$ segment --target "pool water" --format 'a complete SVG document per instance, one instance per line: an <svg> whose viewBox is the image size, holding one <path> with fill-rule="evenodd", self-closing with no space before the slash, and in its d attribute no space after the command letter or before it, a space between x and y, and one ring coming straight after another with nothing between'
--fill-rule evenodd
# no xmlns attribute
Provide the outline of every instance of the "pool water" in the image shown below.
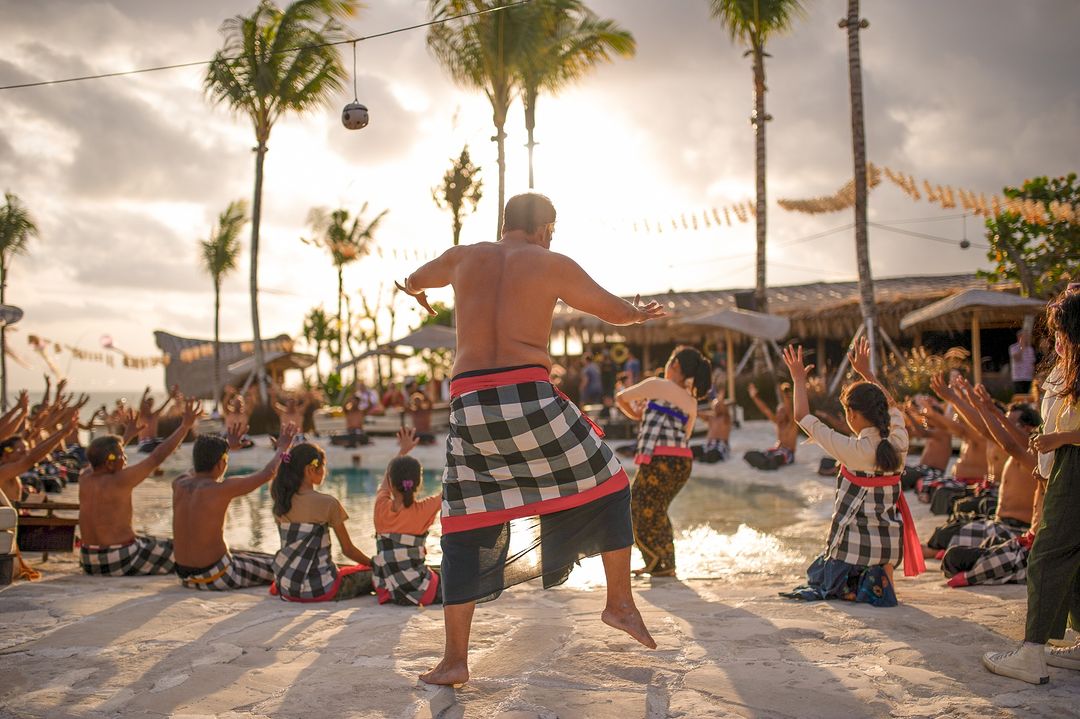
<svg viewBox="0 0 1080 719"><path fill-rule="evenodd" d="M780 487L714 479L692 478L672 503L670 514L675 530L679 577L685 578L706 577L734 580L745 575L787 575L802 569L816 547L805 539L786 535L783 529L795 522L807 503L800 494ZM333 468L319 490L339 499L349 516L347 526L353 543L368 554L374 549L373 511L375 494L383 474L364 468ZM232 502L226 519L225 540L231 548L275 552L280 545L268 484ZM135 528L138 533L171 536L171 482L177 474L167 475L146 480L134 491ZM598 558L587 560L572 575L568 585L585 588L602 583L602 568ZM420 496L427 496L439 490L442 470L425 470ZM439 562L439 525L437 521L429 534L428 547L431 561ZM239 467L229 474L243 474L254 470ZM340 553L334 540L336 559L347 562ZM634 567L642 563L635 549Z"/></svg>

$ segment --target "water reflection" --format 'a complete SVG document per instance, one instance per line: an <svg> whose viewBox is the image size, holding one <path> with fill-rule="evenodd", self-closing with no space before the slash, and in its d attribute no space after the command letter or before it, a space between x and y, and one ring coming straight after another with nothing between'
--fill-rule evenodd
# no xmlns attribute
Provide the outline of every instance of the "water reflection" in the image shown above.
<svg viewBox="0 0 1080 719"><path fill-rule="evenodd" d="M777 575L799 570L806 562L810 548L796 538L786 537L782 530L796 520L806 501L798 493L777 487L711 480L692 479L671 505L671 517L676 530L676 547L679 577L735 578L747 575ZM354 543L368 553L374 549L373 511L375 494L383 473L360 467L333 468L320 490L338 498L349 515L347 525ZM273 517L268 484L232 502L226 519L225 538L231 548L276 552L280 538ZM150 534L171 536L171 475L146 481L135 490L135 529ZM604 584L600 558L592 558L573 571L567 586L584 589ZM421 497L439 490L442 470L425 470ZM438 522L431 529L428 546L432 563L440 561ZM635 549L634 567L643 564ZM242 474L253 470L238 469L230 474ZM338 561L348 561L338 553Z"/></svg>

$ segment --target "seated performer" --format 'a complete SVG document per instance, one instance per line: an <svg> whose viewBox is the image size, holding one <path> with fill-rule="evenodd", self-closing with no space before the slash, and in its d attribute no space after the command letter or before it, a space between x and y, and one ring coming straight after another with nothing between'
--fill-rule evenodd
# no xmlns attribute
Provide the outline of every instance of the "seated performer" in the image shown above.
<svg viewBox="0 0 1080 719"><path fill-rule="evenodd" d="M139 435L138 451L142 453L151 452L161 441L158 432L160 418L163 413L179 395L178 387L173 385L165 402L155 409L150 387L147 386L141 399L138 410L141 428Z"/></svg>
<svg viewBox="0 0 1080 719"><path fill-rule="evenodd" d="M1024 534L1031 526L1033 504L1037 483L1033 476L1036 460L1028 446L1032 433L1036 432L1042 423L1041 417L1032 407L1023 404L1011 406L1006 414L1002 414L981 384L975 391L963 379L951 390L975 415L989 438L1008 455L996 493L996 505L991 513L984 515L974 512L957 512L948 522L937 529L927 543L928 556L935 556L940 559L944 551L954 546L976 547L985 544L991 546Z"/></svg>
<svg viewBox="0 0 1080 719"><path fill-rule="evenodd" d="M756 385L752 383L748 386L749 396L767 419L776 425L777 437L776 445L764 451L752 450L744 454L744 459L755 468L762 470L774 470L795 462L795 451L799 434L798 426L793 416L790 386L785 383L779 387L781 398L774 413L760 398Z"/></svg>
<svg viewBox="0 0 1080 719"><path fill-rule="evenodd" d="M900 486L900 472L909 441L900 410L890 406L889 394L879 385L870 368L868 344L862 337L849 357L852 367L863 379L844 388L841 399L853 438L830 429L810 413L806 392L806 377L812 366L804 366L802 347L786 347L784 357L794 382L794 411L800 425L817 445L840 462L832 521L826 549L808 568L806 585L781 595L806 601L835 598L868 602L876 606L897 606L892 569L903 560L906 575L915 576L925 569L914 524Z"/></svg>
<svg viewBox="0 0 1080 719"><path fill-rule="evenodd" d="M557 300L616 325L636 324L665 315L658 302L630 303L605 291L572 259L549 250L557 216L549 198L533 193L512 197L507 203L500 241L452 247L405 279L403 289L432 314L424 289L452 285L455 297L457 348L451 385L450 423L443 486L441 583L447 643L443 661L420 679L433 684L459 684L468 680L468 641L476 601L495 598L506 587L542 576L547 587L564 581L577 560L601 553L607 581L607 604L600 619L653 649L655 645L634 602L630 586L630 548L633 543L628 477L594 425L551 384L548 345L553 313ZM520 544L525 549L509 554L510 546Z"/></svg>
<svg viewBox="0 0 1080 719"><path fill-rule="evenodd" d="M87 451L91 469L82 475L79 484L81 548L80 563L85 573L106 575L171 574L174 569L173 541L167 539L136 535L132 527L132 491L149 476L176 450L195 424L202 408L201 404L193 400L184 402L181 422L174 432L155 447L145 459L135 465L128 465L121 437L110 435L93 439Z"/></svg>
<svg viewBox="0 0 1080 719"><path fill-rule="evenodd" d="M250 475L225 477L228 464L228 441L218 436L202 435L196 438L193 449L193 472L182 475L173 482L173 526L176 572L183 587L203 590L227 590L269 584L274 580L273 555L255 552L231 552L224 541L223 530L226 515L230 502L257 489L270 480L298 431L296 425L288 424L283 427L276 444L277 449L270 461L261 471Z"/></svg>
<svg viewBox="0 0 1080 719"><path fill-rule="evenodd" d="M902 486L904 490L913 490L920 486L920 481L927 486L944 479L947 468L952 456L952 435L945 427L933 424L924 416L927 409L935 409L929 398L925 398L918 404L909 402L902 407L909 433L923 440L924 446L917 464L905 468L902 474Z"/></svg>
<svg viewBox="0 0 1080 719"><path fill-rule="evenodd" d="M708 418L706 441L704 446L694 445L692 449L695 460L707 463L714 463L727 460L730 456L730 438L733 422L729 405L725 397L723 389L718 388L716 397L711 405L711 411Z"/></svg>
<svg viewBox="0 0 1080 719"><path fill-rule="evenodd" d="M439 575L425 565L427 532L439 515L442 499L442 492L419 500L415 499L423 487L422 466L407 454L420 443L413 428L403 428L398 431L399 455L389 463L375 500L374 517L377 550L373 564L375 590L380 604L391 602L402 605L423 606L441 603L442 597Z"/></svg>
<svg viewBox="0 0 1080 719"><path fill-rule="evenodd" d="M315 490L327 477L326 453L316 444L299 443L283 454L270 488L274 503L273 513L280 532L281 547L274 557L273 570L276 578L270 592L290 601L311 602L348 599L372 593L371 559L353 544L345 524L348 514L336 497ZM330 530L336 535L343 554L358 564L339 568L332 560Z"/></svg>
<svg viewBox="0 0 1080 719"><path fill-rule="evenodd" d="M929 407L924 410L924 416L929 423L938 428L946 430L961 439L960 455L951 469L951 475L931 481L921 480L916 488L921 502L930 503L932 513L949 515L953 500L970 495L980 486L984 486L991 471L988 461L987 440L981 430L970 423L950 399L956 399L948 390L948 383L943 375L937 374L931 380L931 389L955 414L948 416ZM962 372L950 372L951 377L962 377Z"/></svg>

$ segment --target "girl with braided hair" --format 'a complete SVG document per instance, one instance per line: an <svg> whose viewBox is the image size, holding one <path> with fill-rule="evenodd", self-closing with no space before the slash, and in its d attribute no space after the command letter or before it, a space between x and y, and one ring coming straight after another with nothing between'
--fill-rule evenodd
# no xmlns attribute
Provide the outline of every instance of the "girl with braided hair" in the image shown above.
<svg viewBox="0 0 1080 719"><path fill-rule="evenodd" d="M848 437L829 428L809 412L806 387L808 373L813 367L804 365L802 347L787 347L783 355L794 382L793 404L795 417L800 427L828 454L835 458L840 466L835 494L833 515L826 548L808 569L808 584L783 595L798 599L813 600L836 598L868 602L876 606L896 606L896 597L893 585L893 568L903 561L906 576L914 576L925 570L921 548L899 480L908 446L908 435L902 415L885 390L877 381L870 367L868 341L860 339L848 356L852 366L863 379L846 387L840 397L852 435Z"/></svg>

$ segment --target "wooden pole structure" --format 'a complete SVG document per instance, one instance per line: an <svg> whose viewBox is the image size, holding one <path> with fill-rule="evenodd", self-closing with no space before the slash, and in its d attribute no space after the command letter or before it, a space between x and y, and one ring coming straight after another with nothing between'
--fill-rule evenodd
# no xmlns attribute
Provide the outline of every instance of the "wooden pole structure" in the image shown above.
<svg viewBox="0 0 1080 719"><path fill-rule="evenodd" d="M824 336L819 334L817 338L816 355L813 361L816 365L818 377L823 381L827 378L826 345L826 340Z"/></svg>
<svg viewBox="0 0 1080 719"><path fill-rule="evenodd" d="M727 399L732 401L735 396L735 366L733 337L731 329L725 329L726 349Z"/></svg>
<svg viewBox="0 0 1080 719"><path fill-rule="evenodd" d="M982 381L981 340L980 318L978 311L974 311L972 316L971 333L973 372L974 384L978 386Z"/></svg>

